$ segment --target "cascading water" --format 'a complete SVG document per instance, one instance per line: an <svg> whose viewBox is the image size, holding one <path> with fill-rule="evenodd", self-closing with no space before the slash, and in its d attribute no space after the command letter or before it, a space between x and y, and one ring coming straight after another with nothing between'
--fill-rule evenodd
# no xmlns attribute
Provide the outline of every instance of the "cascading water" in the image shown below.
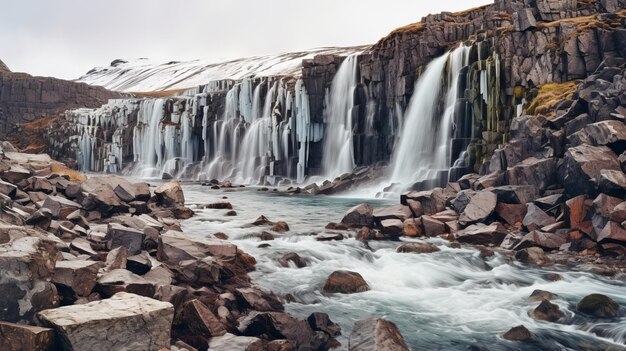
<svg viewBox="0 0 626 351"><path fill-rule="evenodd" d="M450 150L452 123L458 90L458 77L462 67L466 65L469 48L462 46L432 61L417 81L414 93L405 112L403 126L398 144L394 151L390 167L391 175L388 182L406 185L423 180L437 177L437 173L443 170L447 171L450 165ZM440 112L442 87L446 91L443 112ZM448 86L442 85L447 81Z"/></svg>
<svg viewBox="0 0 626 351"><path fill-rule="evenodd" d="M355 166L353 144L352 115L352 110L354 106L354 92L358 82L358 64L357 55L351 55L344 60L334 77L331 85L330 96L328 100L326 115L326 125L324 139L324 147L322 163L324 176L331 179L344 173L352 171Z"/></svg>

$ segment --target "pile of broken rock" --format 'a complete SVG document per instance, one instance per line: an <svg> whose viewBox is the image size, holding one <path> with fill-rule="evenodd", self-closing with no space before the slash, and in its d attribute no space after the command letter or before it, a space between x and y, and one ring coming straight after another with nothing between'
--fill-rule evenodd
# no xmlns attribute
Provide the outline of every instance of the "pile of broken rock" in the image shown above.
<svg viewBox="0 0 626 351"><path fill-rule="evenodd" d="M325 350L334 344L340 329L324 313L314 313L306 320L300 320L286 313L280 300L275 296L252 286L248 275L256 261L229 242L213 238L189 237L182 232L179 221L193 215L193 211L184 206L184 195L179 181L164 183L154 188L146 183L136 183L114 176L88 178L52 160L49 156L19 153L5 141L0 146L0 319L0 350L12 350L218 350L291 350L300 349Z"/></svg>

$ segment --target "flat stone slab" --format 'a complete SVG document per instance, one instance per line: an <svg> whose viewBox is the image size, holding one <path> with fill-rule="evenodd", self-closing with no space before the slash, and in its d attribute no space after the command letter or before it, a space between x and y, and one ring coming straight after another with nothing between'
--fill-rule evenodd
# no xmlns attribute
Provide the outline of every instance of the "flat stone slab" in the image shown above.
<svg viewBox="0 0 626 351"><path fill-rule="evenodd" d="M64 350L83 351L125 350L144 351L157 351L163 348L169 349L170 343L170 334L174 313L174 308L172 304L121 291L110 298L81 305L68 306L42 311L37 316L43 324L56 330L59 336L59 342Z"/></svg>

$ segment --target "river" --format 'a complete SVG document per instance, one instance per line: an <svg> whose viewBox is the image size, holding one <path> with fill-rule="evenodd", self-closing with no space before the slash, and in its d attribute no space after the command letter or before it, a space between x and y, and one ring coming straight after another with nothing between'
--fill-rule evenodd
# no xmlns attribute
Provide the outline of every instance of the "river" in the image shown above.
<svg viewBox="0 0 626 351"><path fill-rule="evenodd" d="M304 319L313 311L328 313L331 319L342 326L341 349L347 350L349 334L355 321L370 316L383 317L396 323L408 344L416 350L622 350L626 341L626 317L605 321L594 321L575 313L576 303L584 296L593 293L606 294L626 309L626 282L581 271L561 265L540 268L524 265L498 253L485 259L472 247L451 248L445 240L427 239L442 250L429 254L395 253L401 242L373 241L368 244L352 239L327 242L316 241L313 235L321 233L328 222L339 222L347 209L362 202L368 202L375 206L393 204L397 201L315 196L290 196L248 188L214 190L198 185L184 185L187 205L196 211L196 216L183 222L183 230L190 235L204 236L217 232L225 232L233 243L257 259L256 271L251 274L254 284L282 296L290 295L292 302L286 304L286 311ZM360 273L372 289L364 293L324 295L321 291L327 275L340 268ZM535 289L547 290L557 295L553 301L565 315L556 323L535 320L528 314L540 303L527 299ZM268 228L244 226L262 214L274 221L287 221L291 230L284 234L275 234L275 240L264 242L271 246L260 248L261 240L255 235ZM521 323L533 333L532 341L523 343L504 340L500 335ZM282 267L276 260L288 252L295 252L307 260L306 268ZM222 200L223 195L232 204L238 216L225 216L226 210L195 208L199 205ZM561 279L555 281L551 273L557 273Z"/></svg>

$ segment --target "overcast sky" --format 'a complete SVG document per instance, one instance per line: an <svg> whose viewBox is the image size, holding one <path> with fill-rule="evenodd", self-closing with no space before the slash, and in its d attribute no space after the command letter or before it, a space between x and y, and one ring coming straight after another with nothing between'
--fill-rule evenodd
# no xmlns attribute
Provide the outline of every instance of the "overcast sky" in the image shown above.
<svg viewBox="0 0 626 351"><path fill-rule="evenodd" d="M246 56L294 51L323 46L348 46L374 43L396 27L419 21L423 15L445 11L458 11L493 2L493 0L458 0L452 1L428 0L217 0L108 0L104 1L86 0L15 0L2 3L0 17L0 58L11 70L46 76L74 79L96 66L107 66L113 59L146 57L164 61L202 58L218 61Z"/></svg>

